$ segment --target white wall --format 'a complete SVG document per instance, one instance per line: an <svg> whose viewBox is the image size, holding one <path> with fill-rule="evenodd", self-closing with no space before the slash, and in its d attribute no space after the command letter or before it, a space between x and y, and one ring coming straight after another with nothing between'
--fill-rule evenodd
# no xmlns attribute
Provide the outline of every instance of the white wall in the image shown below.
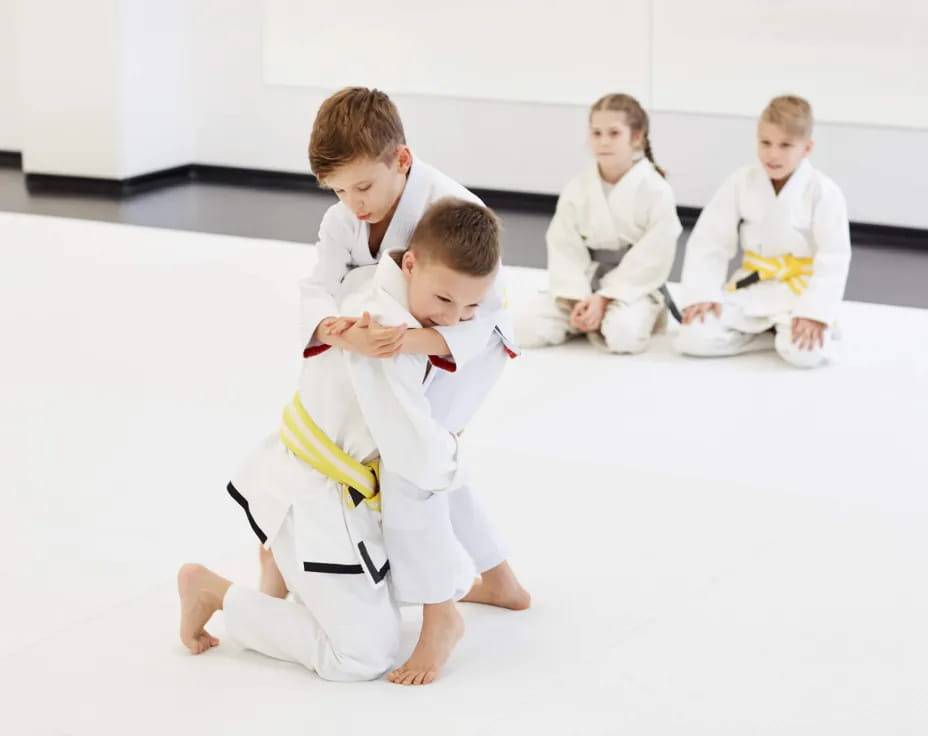
<svg viewBox="0 0 928 736"><path fill-rule="evenodd" d="M656 109L697 113L754 116L773 95L787 89L811 99L819 121L928 129L928 82L919 70L928 69L928 4L911 0L703 0L651 0L654 8L652 38L652 106Z"/></svg>
<svg viewBox="0 0 928 736"><path fill-rule="evenodd" d="M466 6L423 0L393 0L385 13L383 0L354 0L350 3L309 3L304 0L262 0L264 78L267 83L316 88L338 88L351 85L377 86L398 94L538 103L587 105L606 89L621 88L650 109L752 116L784 88L814 100L819 121L928 129L928 84L923 75L905 72L928 69L928 5L910 0L683 0L571 0L569 6L526 0L469 0Z"/></svg>
<svg viewBox="0 0 928 736"><path fill-rule="evenodd" d="M266 84L263 74L262 0L170 0L156 5L145 0L17 0L23 16L16 20L19 77L23 80L21 143L26 171L121 178L189 162L308 173L306 145L318 104L333 90ZM396 94L408 137L416 152L468 186L555 194L588 160L585 147L586 105L453 99L446 97ZM928 183L928 130L822 123L817 126L814 164L837 180L847 194L852 220L928 229ZM754 117L658 111L652 113L652 142L658 161L668 170L680 204L702 207L729 171L753 158ZM552 47L577 74L583 67L582 39L572 39L572 46ZM511 31L514 64L522 37L532 29L525 24ZM908 80L926 78L907 68ZM529 77L537 73L530 65L519 72ZM695 87L710 87L712 81L692 81Z"/></svg>
<svg viewBox="0 0 928 736"><path fill-rule="evenodd" d="M21 116L17 75L16 20L16 8L13 0L0 0L0 151L22 151L22 137L20 124Z"/></svg>
<svg viewBox="0 0 928 736"><path fill-rule="evenodd" d="M16 4L17 67L20 86L23 164L25 170L104 178L120 173L118 142L120 134L116 63L118 52L117 0L85 0L79 3L58 2L54 0L19 0Z"/></svg>
<svg viewBox="0 0 928 736"><path fill-rule="evenodd" d="M198 161L211 164L308 172L306 148L315 111L331 90L265 84L262 75L262 0L212 0L198 3L193 8L195 95L199 105L195 146ZM403 117L409 141L419 154L468 186L555 194L588 159L585 147L586 106L450 99L445 97L394 95ZM816 128L816 151L812 161L841 185L847 196L854 221L928 228L928 179L928 130L821 123ZM703 206L728 173L754 158L754 117L656 111L652 115L652 142L657 159L669 172L680 205ZM570 60L571 69L581 68L582 49L572 48L569 53L553 50ZM511 34L514 52L527 28L519 28ZM711 83L692 81L693 87L708 87Z"/></svg>
<svg viewBox="0 0 928 736"><path fill-rule="evenodd" d="M599 96L604 86L618 86L637 96L645 105L650 104L651 0L571 0L569 13L562 4L546 4L533 0L468 0L466 5L428 0L391 0L388 13L382 0L352 0L349 7L342 3L309 3L304 0L262 0L263 62L265 81L274 84L324 88L358 85L381 87L395 93L485 100L539 102L584 105ZM582 57L585 73L578 76L575 61Z"/></svg>
<svg viewBox="0 0 928 736"><path fill-rule="evenodd" d="M187 4L182 0L162 0L156 5L145 0L17 0L15 24L18 78L21 92L21 146L25 171L65 175L121 179L190 162L193 155L188 57L189 46Z"/></svg>
<svg viewBox="0 0 928 736"><path fill-rule="evenodd" d="M190 79L191 45L188 0L120 0L120 23L119 102L121 121L120 161L123 178L191 163L195 159L193 126L194 108Z"/></svg>

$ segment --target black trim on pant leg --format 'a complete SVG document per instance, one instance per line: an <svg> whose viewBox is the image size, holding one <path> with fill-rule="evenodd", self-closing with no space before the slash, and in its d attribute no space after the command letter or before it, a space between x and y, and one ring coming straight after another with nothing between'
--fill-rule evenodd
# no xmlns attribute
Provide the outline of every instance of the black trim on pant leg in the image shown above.
<svg viewBox="0 0 928 736"><path fill-rule="evenodd" d="M379 571L375 567L368 553L365 543L362 541L358 543L358 547L363 560L374 582L379 583L383 580L390 568L390 563L388 559Z"/></svg>
<svg viewBox="0 0 928 736"><path fill-rule="evenodd" d="M249 504L247 500L240 494L230 481L227 486L227 491L234 500L241 505L245 512L249 523L252 529L259 539L262 545L267 541L267 536L258 525L250 511Z"/></svg>
<svg viewBox="0 0 928 736"><path fill-rule="evenodd" d="M347 564L325 563L310 562L304 561L303 566L305 572L314 572L332 574L363 574L364 570L360 564Z"/></svg>

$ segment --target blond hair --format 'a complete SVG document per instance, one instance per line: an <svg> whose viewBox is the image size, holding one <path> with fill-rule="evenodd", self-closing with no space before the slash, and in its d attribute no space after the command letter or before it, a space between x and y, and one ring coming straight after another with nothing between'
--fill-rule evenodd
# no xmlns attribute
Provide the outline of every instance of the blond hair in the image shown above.
<svg viewBox="0 0 928 736"><path fill-rule="evenodd" d="M590 120L594 112L603 111L614 111L624 113L626 123L634 134L642 133L644 145L643 149L644 154L661 176L666 176L665 172L655 161L649 139L649 119L647 113L636 99L630 95L619 93L614 93L603 96L593 104L590 110Z"/></svg>
<svg viewBox="0 0 928 736"><path fill-rule="evenodd" d="M409 249L427 260L433 259L452 270L471 276L485 276L494 272L500 263L500 223L494 213L485 206L455 198L448 197L438 200L430 205L420 220L411 237Z"/></svg>
<svg viewBox="0 0 928 736"><path fill-rule="evenodd" d="M399 146L405 145L405 136L402 123L396 106L383 91L360 87L344 88L326 99L321 106L315 119L309 143L309 155L310 167L320 184L337 169L362 157L389 162Z"/></svg>
<svg viewBox="0 0 928 736"><path fill-rule="evenodd" d="M810 138L812 133L813 125L812 107L808 101L801 97L793 95L784 95L773 98L760 115L760 119L784 129L788 135L804 138Z"/></svg>

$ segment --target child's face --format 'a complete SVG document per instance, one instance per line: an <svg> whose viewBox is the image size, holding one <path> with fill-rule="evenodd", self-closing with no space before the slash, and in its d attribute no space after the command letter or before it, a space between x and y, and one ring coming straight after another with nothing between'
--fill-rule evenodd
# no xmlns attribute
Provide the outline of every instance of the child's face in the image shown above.
<svg viewBox="0 0 928 736"><path fill-rule="evenodd" d="M404 253L401 266L407 283L407 295L410 313L425 327L453 325L473 318L476 309L487 295L495 277L495 273L480 277L467 275L456 271L436 261L419 258L413 248Z"/></svg>
<svg viewBox="0 0 928 736"><path fill-rule="evenodd" d="M593 112L590 120L589 133L589 147L598 164L602 167L613 168L620 166L627 166L633 161L633 157L636 151L641 148L643 137L642 133L633 134L626 122L626 115L622 112L607 110Z"/></svg>
<svg viewBox="0 0 928 736"><path fill-rule="evenodd" d="M412 164L411 154L408 147L401 146L389 162L367 158L359 158L337 169L326 178L324 184L333 190L340 200L348 206L356 217L366 222L373 224L381 222L392 213L405 187L406 176Z"/></svg>
<svg viewBox="0 0 928 736"><path fill-rule="evenodd" d="M811 139L792 135L776 124L761 120L758 125L757 136L758 157L768 175L772 180L779 181L788 178L796 169L804 158L810 154L813 146Z"/></svg>

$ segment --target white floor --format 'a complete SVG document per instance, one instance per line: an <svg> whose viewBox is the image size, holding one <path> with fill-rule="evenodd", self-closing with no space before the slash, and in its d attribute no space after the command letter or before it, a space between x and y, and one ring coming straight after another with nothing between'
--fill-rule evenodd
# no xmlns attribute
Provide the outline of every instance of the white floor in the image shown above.
<svg viewBox="0 0 928 736"><path fill-rule="evenodd" d="M255 579L255 542L240 510L223 492L226 478L242 453L274 426L299 371L295 279L313 266L312 248L275 242L0 213L0 502L4 515L0 547L0 732L7 734L327 733L428 734L928 734L928 311L851 303L845 307L846 361L816 373L789 369L772 354L709 362L675 357L662 336L648 354L632 358L607 356L580 342L516 359L467 436L484 497L512 542L514 565L534 595L534 608L520 614L464 605L469 630L444 677L429 688L399 688L386 683L330 684L299 668L243 651L230 640L201 658L188 655L178 641L174 572L183 561L198 560L243 581ZM545 281L542 272L523 270L510 274L514 300ZM405 639L412 648L416 622L410 614Z"/></svg>

